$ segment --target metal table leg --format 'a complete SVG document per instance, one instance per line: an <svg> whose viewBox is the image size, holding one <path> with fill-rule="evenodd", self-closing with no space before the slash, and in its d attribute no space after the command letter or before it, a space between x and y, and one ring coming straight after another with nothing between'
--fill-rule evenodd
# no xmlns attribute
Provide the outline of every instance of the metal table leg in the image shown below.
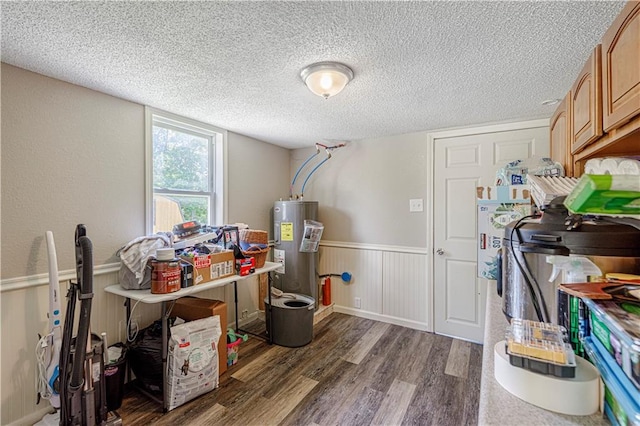
<svg viewBox="0 0 640 426"><path fill-rule="evenodd" d="M238 305L237 282L234 282L234 293L235 315L235 319L236 323L235 330L237 334L244 333L249 334L262 339L266 341L267 343L272 344L272 334L271 329L272 325L271 292L271 286L272 280L270 272L267 272L268 282L268 303L269 307L265 306L265 320L268 324L268 327L266 327L265 332L260 334L252 332L248 330L241 329L239 325L238 314ZM266 315L269 315L268 321L266 321Z"/></svg>
<svg viewBox="0 0 640 426"><path fill-rule="evenodd" d="M271 272L267 272L268 282L268 299L269 303L268 310L268 314L266 311L265 313L269 318L267 330L266 329L267 335L267 342L272 345L273 339L272 328L273 324L272 315L273 309L272 304L271 291L272 279Z"/></svg>
<svg viewBox="0 0 640 426"><path fill-rule="evenodd" d="M125 298L126 317L125 330L126 328L125 338L125 342L129 345L129 322L131 315L131 298ZM129 362L126 362L127 367L125 371L126 375L124 380L128 383L131 379L131 367Z"/></svg>
<svg viewBox="0 0 640 426"><path fill-rule="evenodd" d="M163 393L163 411L167 413L167 393L168 389L167 380L167 368L168 346L168 327L167 323L169 312L167 312L167 304L164 300L161 304L162 313L161 317L162 321L162 366L163 370L162 373L163 381L162 385Z"/></svg>
<svg viewBox="0 0 640 426"><path fill-rule="evenodd" d="M238 296L237 281L233 281L234 291L234 303L235 323L235 329L236 333L238 333L240 329L239 325L238 312Z"/></svg>

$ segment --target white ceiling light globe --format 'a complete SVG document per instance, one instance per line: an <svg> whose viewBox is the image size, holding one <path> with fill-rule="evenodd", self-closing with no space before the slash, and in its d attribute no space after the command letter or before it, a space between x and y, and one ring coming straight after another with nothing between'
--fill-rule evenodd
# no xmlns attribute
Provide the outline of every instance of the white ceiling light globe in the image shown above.
<svg viewBox="0 0 640 426"><path fill-rule="evenodd" d="M342 91L346 85L350 82L353 77L353 71L345 65L333 62L320 62L309 66L301 71L300 76L311 92L326 99L335 95Z"/></svg>

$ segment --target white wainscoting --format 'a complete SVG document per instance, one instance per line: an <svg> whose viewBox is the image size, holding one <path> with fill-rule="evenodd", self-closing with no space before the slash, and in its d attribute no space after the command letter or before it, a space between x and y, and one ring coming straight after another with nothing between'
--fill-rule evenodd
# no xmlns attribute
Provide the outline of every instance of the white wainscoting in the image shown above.
<svg viewBox="0 0 640 426"><path fill-rule="evenodd" d="M1 324L2 359L1 364L2 377L1 394L2 399L0 424L30 424L40 419L50 406L48 401L42 401L36 406L35 378L36 374L35 349L39 334L46 334L48 330L49 288L47 283L48 279L43 280L39 275L2 281L0 286L2 315ZM125 326L125 316L124 299L104 292L106 286L118 283L118 264L97 267L93 282L94 296L92 300L91 329L96 335L106 331L108 341L113 343L124 338ZM159 317L159 306L137 306L134 316L139 319L140 326L144 327ZM68 282L74 271L61 271L60 275L64 280L60 282L62 310L66 312ZM75 313L76 327L79 314Z"/></svg>
<svg viewBox="0 0 640 426"><path fill-rule="evenodd" d="M335 311L432 332L431 288L427 280L427 254L424 248L367 245L336 242L323 242L320 249L319 273L323 274L349 272L354 276L348 285L338 277L332 277L332 297ZM48 273L28 277L14 278L0 282L2 360L1 358L1 411L0 424L31 424L39 420L49 408L49 402L43 401L36 406L35 375L35 348L39 334L48 333ZM92 304L91 328L94 333L106 332L110 343L125 339L125 310L123 298L104 292L103 288L118 283L118 264L96 266L94 273L94 296ZM247 280L238 289L239 311L247 310L250 314L246 321L257 317L258 287L256 280ZM140 303L133 309L132 316L142 329L160 317L160 306ZM233 285L200 293L197 296L223 300L228 304L228 321L231 327L234 320ZM63 312L66 308L66 294L69 280L75 278L75 270L60 271ZM354 308L354 297L360 297L361 309Z"/></svg>
<svg viewBox="0 0 640 426"><path fill-rule="evenodd" d="M406 247L365 245L359 244L325 241L321 243L319 262L319 274L350 272L353 277L350 283L345 283L338 277L332 277L332 300L335 304L335 311L368 318L421 330L432 331L431 287L427 279L427 254L426 249ZM355 307L355 298L360 298L361 305L359 309Z"/></svg>

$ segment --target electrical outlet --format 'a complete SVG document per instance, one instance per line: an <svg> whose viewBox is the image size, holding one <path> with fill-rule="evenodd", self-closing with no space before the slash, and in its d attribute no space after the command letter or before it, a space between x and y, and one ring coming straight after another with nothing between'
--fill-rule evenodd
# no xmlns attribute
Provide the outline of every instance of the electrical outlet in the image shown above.
<svg viewBox="0 0 640 426"><path fill-rule="evenodd" d="M423 199L410 199L410 212L422 212L423 210Z"/></svg>
<svg viewBox="0 0 640 426"><path fill-rule="evenodd" d="M241 317L242 319L246 319L248 316L248 309L243 309L241 313Z"/></svg>
<svg viewBox="0 0 640 426"><path fill-rule="evenodd" d="M357 297L355 297L354 300L354 307L358 309L362 308L361 307L361 298Z"/></svg>

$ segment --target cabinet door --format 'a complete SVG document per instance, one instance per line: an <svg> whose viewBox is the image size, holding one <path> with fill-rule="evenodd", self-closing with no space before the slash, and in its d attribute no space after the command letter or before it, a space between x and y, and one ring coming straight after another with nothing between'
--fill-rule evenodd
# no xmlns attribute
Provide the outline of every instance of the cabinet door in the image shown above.
<svg viewBox="0 0 640 426"><path fill-rule="evenodd" d="M570 119L571 97L570 91L557 108L550 120L550 154L552 159L562 164L565 169L566 176L572 176L573 163L570 150L571 140L571 123Z"/></svg>
<svg viewBox="0 0 640 426"><path fill-rule="evenodd" d="M579 151L587 145L599 138L603 134L602 123L602 101L601 78L601 47L599 44L588 59L573 86L571 92L572 147L571 152L575 153Z"/></svg>
<svg viewBox="0 0 640 426"><path fill-rule="evenodd" d="M603 90L603 122L605 131L615 129L640 113L640 1L629 1L602 39L602 68Z"/></svg>

